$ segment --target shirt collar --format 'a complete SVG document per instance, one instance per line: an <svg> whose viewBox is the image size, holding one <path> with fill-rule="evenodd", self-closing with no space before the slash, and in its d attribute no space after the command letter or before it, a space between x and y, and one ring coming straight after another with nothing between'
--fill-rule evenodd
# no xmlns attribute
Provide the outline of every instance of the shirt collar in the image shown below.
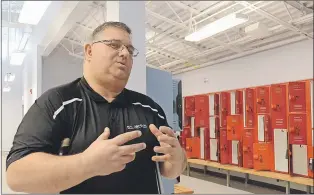
<svg viewBox="0 0 314 195"><path fill-rule="evenodd" d="M80 83L81 83L84 89L87 93L94 101L99 102L104 102L109 103L108 101L99 94L92 89L84 77L84 75L81 79ZM126 105L127 104L127 100L126 95L127 90L125 87L121 92L121 93L117 95L117 96L111 103L111 104L115 104Z"/></svg>

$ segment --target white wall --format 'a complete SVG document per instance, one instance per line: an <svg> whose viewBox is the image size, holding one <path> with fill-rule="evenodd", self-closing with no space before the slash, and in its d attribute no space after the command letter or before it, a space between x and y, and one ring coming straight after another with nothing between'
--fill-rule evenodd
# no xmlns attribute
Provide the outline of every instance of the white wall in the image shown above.
<svg viewBox="0 0 314 195"><path fill-rule="evenodd" d="M177 75L173 77L182 79L182 89L183 96L220 91L268 84L313 78L313 41L303 41L297 43L266 51L227 62L208 67ZM204 78L208 79L208 83L204 83Z"/></svg>
<svg viewBox="0 0 314 195"><path fill-rule="evenodd" d="M173 76L182 80L182 90L183 96L193 95L197 94L235 89L269 84L283 82L313 78L313 41L304 41L292 44L266 51L216 65ZM250 176L250 179L265 182L276 185L285 186L285 182L278 182L274 180L256 176ZM305 186L291 183L291 188L302 190L306 190ZM230 174L244 178L244 174L236 173ZM210 170L217 172L223 172L213 168ZM204 78L208 79L207 83L204 82Z"/></svg>
<svg viewBox="0 0 314 195"><path fill-rule="evenodd" d="M42 92L44 92L51 88L67 83L68 83L80 77L82 77L83 73L83 60L70 56L66 50L61 47L56 49L47 57L43 57L42 74Z"/></svg>

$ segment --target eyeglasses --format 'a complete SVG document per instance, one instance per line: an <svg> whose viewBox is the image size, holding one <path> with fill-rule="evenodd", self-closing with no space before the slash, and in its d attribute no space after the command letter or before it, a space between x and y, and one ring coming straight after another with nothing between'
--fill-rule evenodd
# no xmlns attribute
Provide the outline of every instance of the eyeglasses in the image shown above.
<svg viewBox="0 0 314 195"><path fill-rule="evenodd" d="M139 53L139 51L131 45L128 46L123 44L120 40L101 40L99 41L92 42L94 43L92 44L97 43L103 43L108 46L120 52L121 51L123 50L123 46L127 49L129 53L132 57L136 57Z"/></svg>

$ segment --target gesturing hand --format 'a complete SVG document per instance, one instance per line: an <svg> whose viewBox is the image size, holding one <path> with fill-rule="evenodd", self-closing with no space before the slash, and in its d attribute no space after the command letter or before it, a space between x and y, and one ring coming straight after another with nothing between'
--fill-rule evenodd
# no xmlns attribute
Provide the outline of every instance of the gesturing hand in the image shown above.
<svg viewBox="0 0 314 195"><path fill-rule="evenodd" d="M140 151L147 147L146 146L145 143L141 143L128 145L123 145L127 142L141 136L141 131L134 131L121 134L111 139L108 139L110 134L109 128L105 128L105 130L86 150L82 153L84 168L88 169L88 174L92 176L107 175L116 172L121 171L125 168L126 164L134 160L135 158L135 153Z"/></svg>
<svg viewBox="0 0 314 195"><path fill-rule="evenodd" d="M165 154L163 155L158 156L154 156L153 155L152 160L158 162L168 162L172 165L182 165L185 155L181 146L173 131L169 127L161 126L158 131L156 126L152 124L149 127L151 131L156 137L160 143L160 146L153 147L155 152Z"/></svg>

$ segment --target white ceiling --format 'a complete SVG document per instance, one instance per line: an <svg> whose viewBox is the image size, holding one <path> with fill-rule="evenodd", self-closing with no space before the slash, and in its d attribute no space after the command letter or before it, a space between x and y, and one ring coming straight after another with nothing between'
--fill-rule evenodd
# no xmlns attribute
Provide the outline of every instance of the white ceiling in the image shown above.
<svg viewBox="0 0 314 195"><path fill-rule="evenodd" d="M307 39L313 39L313 1L146 1L146 59L148 65L169 71L176 74L215 64L247 55L291 43ZM88 10L83 17L71 23L71 29L67 24L67 30L58 41L58 47L63 47L72 55L79 58L83 58L83 43L87 35L102 22L105 21L106 3L105 1L90 2ZM195 28L199 28L215 20L233 12L245 14L249 17L249 21L243 24L197 43L185 41L184 37L190 33ZM245 27L256 22L259 22L265 25L271 33L260 38L255 38L248 35L243 31Z"/></svg>

